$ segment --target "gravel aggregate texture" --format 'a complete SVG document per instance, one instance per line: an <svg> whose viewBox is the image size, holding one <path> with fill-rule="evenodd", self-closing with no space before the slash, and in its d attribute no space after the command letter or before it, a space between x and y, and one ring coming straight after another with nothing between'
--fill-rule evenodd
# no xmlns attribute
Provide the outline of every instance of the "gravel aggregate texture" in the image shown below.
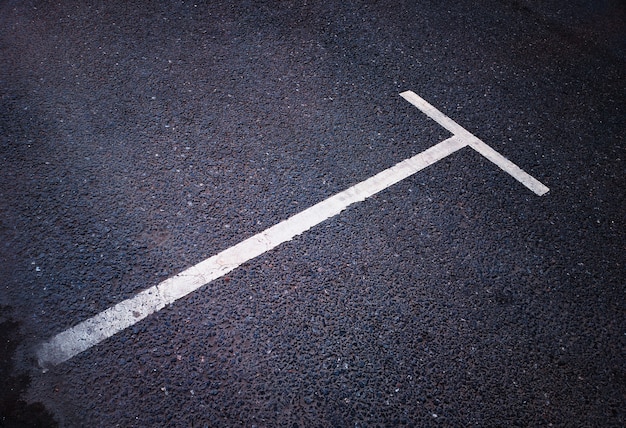
<svg viewBox="0 0 626 428"><path fill-rule="evenodd" d="M540 2L535 0L377 1L94 1L1 0L0 9L0 392L0 427L32 427L313 427L548 426L621 427L626 425L626 37L626 6L618 0ZM251 261L66 362L43 370L36 364L35 349L45 340L257 233L448 138L450 134L398 95L411 89L550 188L550 192L539 198L478 153L465 148Z"/></svg>

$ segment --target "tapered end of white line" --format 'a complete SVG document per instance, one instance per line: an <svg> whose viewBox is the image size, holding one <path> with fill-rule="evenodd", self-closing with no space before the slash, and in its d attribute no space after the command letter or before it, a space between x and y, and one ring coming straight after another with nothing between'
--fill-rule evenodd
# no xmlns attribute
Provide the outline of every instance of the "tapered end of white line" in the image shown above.
<svg viewBox="0 0 626 428"><path fill-rule="evenodd" d="M40 345L36 351L36 355L39 367L46 371L51 367L63 363L84 349L77 349L67 344L60 344L56 337L53 339Z"/></svg>

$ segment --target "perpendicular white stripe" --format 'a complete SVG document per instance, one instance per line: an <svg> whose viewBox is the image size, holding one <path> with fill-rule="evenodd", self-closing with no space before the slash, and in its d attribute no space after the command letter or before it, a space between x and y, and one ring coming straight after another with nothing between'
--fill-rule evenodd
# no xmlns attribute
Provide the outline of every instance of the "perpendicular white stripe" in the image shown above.
<svg viewBox="0 0 626 428"><path fill-rule="evenodd" d="M403 98L415 106L432 119L453 134L463 138L468 145L509 174L536 194L542 196L548 192L549 188L533 177L524 171L515 164L468 131L444 114L418 95L411 91L406 91L400 94Z"/></svg>
<svg viewBox="0 0 626 428"><path fill-rule="evenodd" d="M475 138L468 142L468 145L509 174L529 189L539 196L541 196L549 192L549 188L499 153L481 140Z"/></svg>
<svg viewBox="0 0 626 428"><path fill-rule="evenodd" d="M465 129L421 97L412 91L405 91L399 95L419 109L425 114L438 123L443 127L453 134L467 138L475 137Z"/></svg>
<svg viewBox="0 0 626 428"><path fill-rule="evenodd" d="M304 232L316 225L338 214L352 204L362 201L442 159L467 145L466 141L458 136L453 136L411 158L405 160L273 226L201 262L158 284L135 295L57 335L41 345L36 353L41 367L59 364L88 349L201 287L225 275L244 263L266 252Z"/></svg>

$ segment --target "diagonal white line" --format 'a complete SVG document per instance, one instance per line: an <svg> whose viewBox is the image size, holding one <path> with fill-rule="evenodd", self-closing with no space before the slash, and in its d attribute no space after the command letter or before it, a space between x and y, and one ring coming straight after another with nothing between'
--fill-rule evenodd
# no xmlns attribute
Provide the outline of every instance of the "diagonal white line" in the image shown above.
<svg viewBox="0 0 626 428"><path fill-rule="evenodd" d="M475 138L467 143L468 145L509 174L537 195L542 196L549 192L549 188L499 153L481 140Z"/></svg>
<svg viewBox="0 0 626 428"><path fill-rule="evenodd" d="M399 95L419 109L428 116L454 135L460 136L466 139L471 139L473 135L432 105L412 91L405 91Z"/></svg>
<svg viewBox="0 0 626 428"><path fill-rule="evenodd" d="M468 145L509 174L536 194L541 196L548 192L549 188L513 163L468 131L412 91L407 91L399 94L406 100L418 108L424 113L454 135L461 137Z"/></svg>
<svg viewBox="0 0 626 428"><path fill-rule="evenodd" d="M127 299L100 313L53 337L38 348L37 355L40 366L45 367L59 364L88 349L181 298L214 280L223 276L250 260L270 250L338 214L352 204L362 201L444 158L467 145L466 141L458 136L453 136L411 158L405 160L285 220L166 280Z"/></svg>

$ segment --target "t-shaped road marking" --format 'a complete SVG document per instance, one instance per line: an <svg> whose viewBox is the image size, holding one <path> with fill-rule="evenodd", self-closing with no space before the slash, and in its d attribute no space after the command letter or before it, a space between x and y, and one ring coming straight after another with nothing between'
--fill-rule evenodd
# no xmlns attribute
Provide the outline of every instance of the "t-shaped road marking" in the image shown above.
<svg viewBox="0 0 626 428"><path fill-rule="evenodd" d="M399 94L406 100L415 106L450 132L464 141L466 146L469 146L508 173L539 196L543 195L549 191L547 187L479 139L459 125L412 91L407 91Z"/></svg>
<svg viewBox="0 0 626 428"><path fill-rule="evenodd" d="M471 147L504 170L538 195L548 193L548 188L501 155L413 92L407 91L400 95L451 132L453 136L412 157L401 162L261 232L199 263L156 285L149 288L58 334L40 345L37 351L39 365L44 368L64 362L119 332L216 279L220 278L246 262L270 250L338 214L352 204L362 201L467 146Z"/></svg>

